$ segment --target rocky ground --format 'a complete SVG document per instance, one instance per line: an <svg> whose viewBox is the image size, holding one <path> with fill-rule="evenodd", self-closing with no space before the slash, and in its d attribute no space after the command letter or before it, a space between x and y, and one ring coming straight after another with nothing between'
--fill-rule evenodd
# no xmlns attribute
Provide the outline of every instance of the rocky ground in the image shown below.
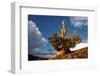
<svg viewBox="0 0 100 76"><path fill-rule="evenodd" d="M65 54L61 55L56 55L50 58L51 59L55 59L53 60L58 59L78 59L82 58L80 59L87 58L88 58L88 47L83 48L78 50L75 50L70 53Z"/></svg>
<svg viewBox="0 0 100 76"><path fill-rule="evenodd" d="M63 59L81 59L88 58L88 47L84 47L84 48L77 50L75 50L69 53L64 54L63 52L60 52L60 54L55 55L49 58L38 57L36 56L29 55L28 57L28 61L39 60L50 60ZM61 55L61 53L62 53L62 54Z"/></svg>

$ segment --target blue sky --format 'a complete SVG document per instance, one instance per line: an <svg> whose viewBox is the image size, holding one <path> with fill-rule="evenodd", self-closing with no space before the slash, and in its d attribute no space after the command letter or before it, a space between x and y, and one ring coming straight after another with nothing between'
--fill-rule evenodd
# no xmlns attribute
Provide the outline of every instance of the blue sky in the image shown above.
<svg viewBox="0 0 100 76"><path fill-rule="evenodd" d="M52 53L55 51L53 50L52 49L52 48L48 40L48 39L52 34L53 33L59 33L61 28L61 23L64 18L66 25L68 29L67 37L68 35L69 37L71 32L75 32L76 34L80 34L82 39L82 42L87 42L88 40L88 19L87 17L77 16L51 16L35 15L28 15L28 50L29 54L33 54L31 55L35 54L40 53L38 54L45 53ZM42 49L43 51L40 50ZM50 51L51 50L53 51Z"/></svg>

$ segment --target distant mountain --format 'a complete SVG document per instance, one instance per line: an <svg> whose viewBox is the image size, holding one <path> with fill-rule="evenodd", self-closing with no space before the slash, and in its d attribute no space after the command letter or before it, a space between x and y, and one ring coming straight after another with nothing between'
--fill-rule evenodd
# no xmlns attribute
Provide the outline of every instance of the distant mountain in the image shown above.
<svg viewBox="0 0 100 76"><path fill-rule="evenodd" d="M30 55L28 55L28 61L39 60L48 60L48 58L41 57Z"/></svg>

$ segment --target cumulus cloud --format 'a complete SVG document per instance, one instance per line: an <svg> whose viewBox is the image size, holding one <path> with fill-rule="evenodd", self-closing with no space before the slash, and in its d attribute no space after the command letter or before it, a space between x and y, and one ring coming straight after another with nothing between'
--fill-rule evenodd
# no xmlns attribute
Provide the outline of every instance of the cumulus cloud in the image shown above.
<svg viewBox="0 0 100 76"><path fill-rule="evenodd" d="M33 53L43 51L39 48L45 47L47 45L48 41L44 38L42 34L39 30L39 29L36 24L36 23L32 21L28 21L28 50L29 54L35 54Z"/></svg>
<svg viewBox="0 0 100 76"><path fill-rule="evenodd" d="M88 24L88 18L86 17L70 17L71 24L76 27L87 26Z"/></svg>

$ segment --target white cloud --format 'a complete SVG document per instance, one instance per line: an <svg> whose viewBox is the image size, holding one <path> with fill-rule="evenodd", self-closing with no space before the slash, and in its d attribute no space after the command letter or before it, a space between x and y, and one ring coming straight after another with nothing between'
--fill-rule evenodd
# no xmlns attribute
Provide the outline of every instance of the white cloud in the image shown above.
<svg viewBox="0 0 100 76"><path fill-rule="evenodd" d="M35 52L43 51L39 48L44 47L47 45L48 41L44 38L42 34L39 30L39 29L36 24L36 23L32 21L28 21L28 45L29 55L30 53L33 54Z"/></svg>
<svg viewBox="0 0 100 76"><path fill-rule="evenodd" d="M88 18L86 17L70 17L71 24L76 27L87 26L88 24Z"/></svg>
<svg viewBox="0 0 100 76"><path fill-rule="evenodd" d="M71 51L73 51L86 47L88 47L88 43L78 43L80 44L75 44L77 45L73 48L70 48Z"/></svg>

